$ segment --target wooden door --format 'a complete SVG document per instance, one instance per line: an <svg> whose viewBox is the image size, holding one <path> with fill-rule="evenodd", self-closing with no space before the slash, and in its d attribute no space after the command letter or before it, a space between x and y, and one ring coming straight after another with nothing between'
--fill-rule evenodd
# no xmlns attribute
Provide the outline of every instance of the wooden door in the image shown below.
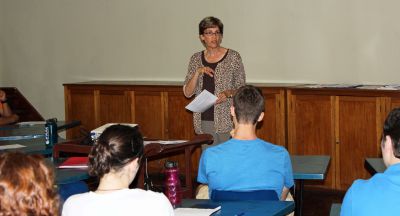
<svg viewBox="0 0 400 216"><path fill-rule="evenodd" d="M288 142L289 152L294 155L327 155L331 156L331 160L326 179L324 181L306 182L316 185L329 188L334 188L335 182L335 162L336 160L334 152L334 97L329 95L305 94L297 94L289 90L287 95L288 103Z"/></svg>
<svg viewBox="0 0 400 216"><path fill-rule="evenodd" d="M264 98L265 102L265 106L264 115L263 121L258 123L256 133L259 138L274 144L280 145L286 147L286 143L285 116L285 94L284 90L273 90L264 88L262 91Z"/></svg>
<svg viewBox="0 0 400 216"><path fill-rule="evenodd" d="M354 180L361 178L365 179L370 177L369 172L364 168L365 158L368 157L378 157L380 154L380 135L382 128L381 111L381 98L377 97L363 97L341 96L337 98L337 106L338 106L336 118L337 130L336 129L337 148L336 148L338 160L337 161L337 189L347 190Z"/></svg>

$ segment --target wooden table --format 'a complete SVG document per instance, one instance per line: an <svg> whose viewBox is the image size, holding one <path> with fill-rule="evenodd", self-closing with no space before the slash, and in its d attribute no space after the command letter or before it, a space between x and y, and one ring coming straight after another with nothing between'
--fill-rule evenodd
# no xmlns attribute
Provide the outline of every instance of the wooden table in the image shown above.
<svg viewBox="0 0 400 216"><path fill-rule="evenodd" d="M184 173L185 175L185 184L182 188L183 192L183 198L191 198L194 196L192 180L192 164L191 157L193 152L195 148L200 146L204 144L209 145L213 143L213 139L211 135L207 134L199 134L201 135L196 135L193 139L186 142L181 143L177 144L161 144L156 142L145 145L145 152L144 154L147 160L152 160L161 158L171 154L177 154L184 151L185 165ZM138 186L144 189L145 168L145 164L140 167L140 173L138 181Z"/></svg>

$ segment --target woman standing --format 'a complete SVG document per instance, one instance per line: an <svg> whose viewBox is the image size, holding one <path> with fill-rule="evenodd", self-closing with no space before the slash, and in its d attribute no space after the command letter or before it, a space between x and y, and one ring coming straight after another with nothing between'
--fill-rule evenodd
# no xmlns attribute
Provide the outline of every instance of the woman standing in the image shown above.
<svg viewBox="0 0 400 216"><path fill-rule="evenodd" d="M200 40L205 47L205 50L196 53L191 57L188 68L188 72L185 79L183 90L185 96L189 98L200 93L205 89L218 97L216 104L212 107L202 113L194 113L194 126L196 134L207 133L212 134L214 138L214 144L219 144L229 139L233 126L229 110L232 103L232 97L236 90L245 84L245 73L244 68L240 54L234 50L225 48L220 46L223 38L223 24L218 18L212 17L205 17L199 24L199 36Z"/></svg>
<svg viewBox="0 0 400 216"><path fill-rule="evenodd" d="M137 127L132 127L121 125L114 125L109 127L102 133L93 147L89 155L89 174L100 178L99 186L96 191L75 195L68 198L63 207L62 215L65 216L102 216L139 215L150 215L169 216L174 215L172 207L169 201L163 194L139 189L129 189L129 186L134 179L139 169L140 161L144 150L143 139Z"/></svg>

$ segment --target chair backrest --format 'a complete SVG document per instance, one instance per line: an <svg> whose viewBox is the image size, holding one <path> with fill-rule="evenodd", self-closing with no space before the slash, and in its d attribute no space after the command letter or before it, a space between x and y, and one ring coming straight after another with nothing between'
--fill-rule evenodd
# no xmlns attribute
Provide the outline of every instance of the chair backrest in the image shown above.
<svg viewBox="0 0 400 216"><path fill-rule="evenodd" d="M245 191L228 191L216 190L212 190L211 195L211 200L216 201L228 201L249 200L279 200L279 198L277 194L274 190L265 190Z"/></svg>

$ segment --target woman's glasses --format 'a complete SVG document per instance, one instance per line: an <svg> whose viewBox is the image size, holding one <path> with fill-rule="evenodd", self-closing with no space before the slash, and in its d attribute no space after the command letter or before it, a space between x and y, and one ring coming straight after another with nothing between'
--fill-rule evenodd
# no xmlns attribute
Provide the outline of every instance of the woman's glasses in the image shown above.
<svg viewBox="0 0 400 216"><path fill-rule="evenodd" d="M210 37L214 35L215 36L221 36L221 32L217 31L218 32L204 32L203 34L206 36Z"/></svg>

